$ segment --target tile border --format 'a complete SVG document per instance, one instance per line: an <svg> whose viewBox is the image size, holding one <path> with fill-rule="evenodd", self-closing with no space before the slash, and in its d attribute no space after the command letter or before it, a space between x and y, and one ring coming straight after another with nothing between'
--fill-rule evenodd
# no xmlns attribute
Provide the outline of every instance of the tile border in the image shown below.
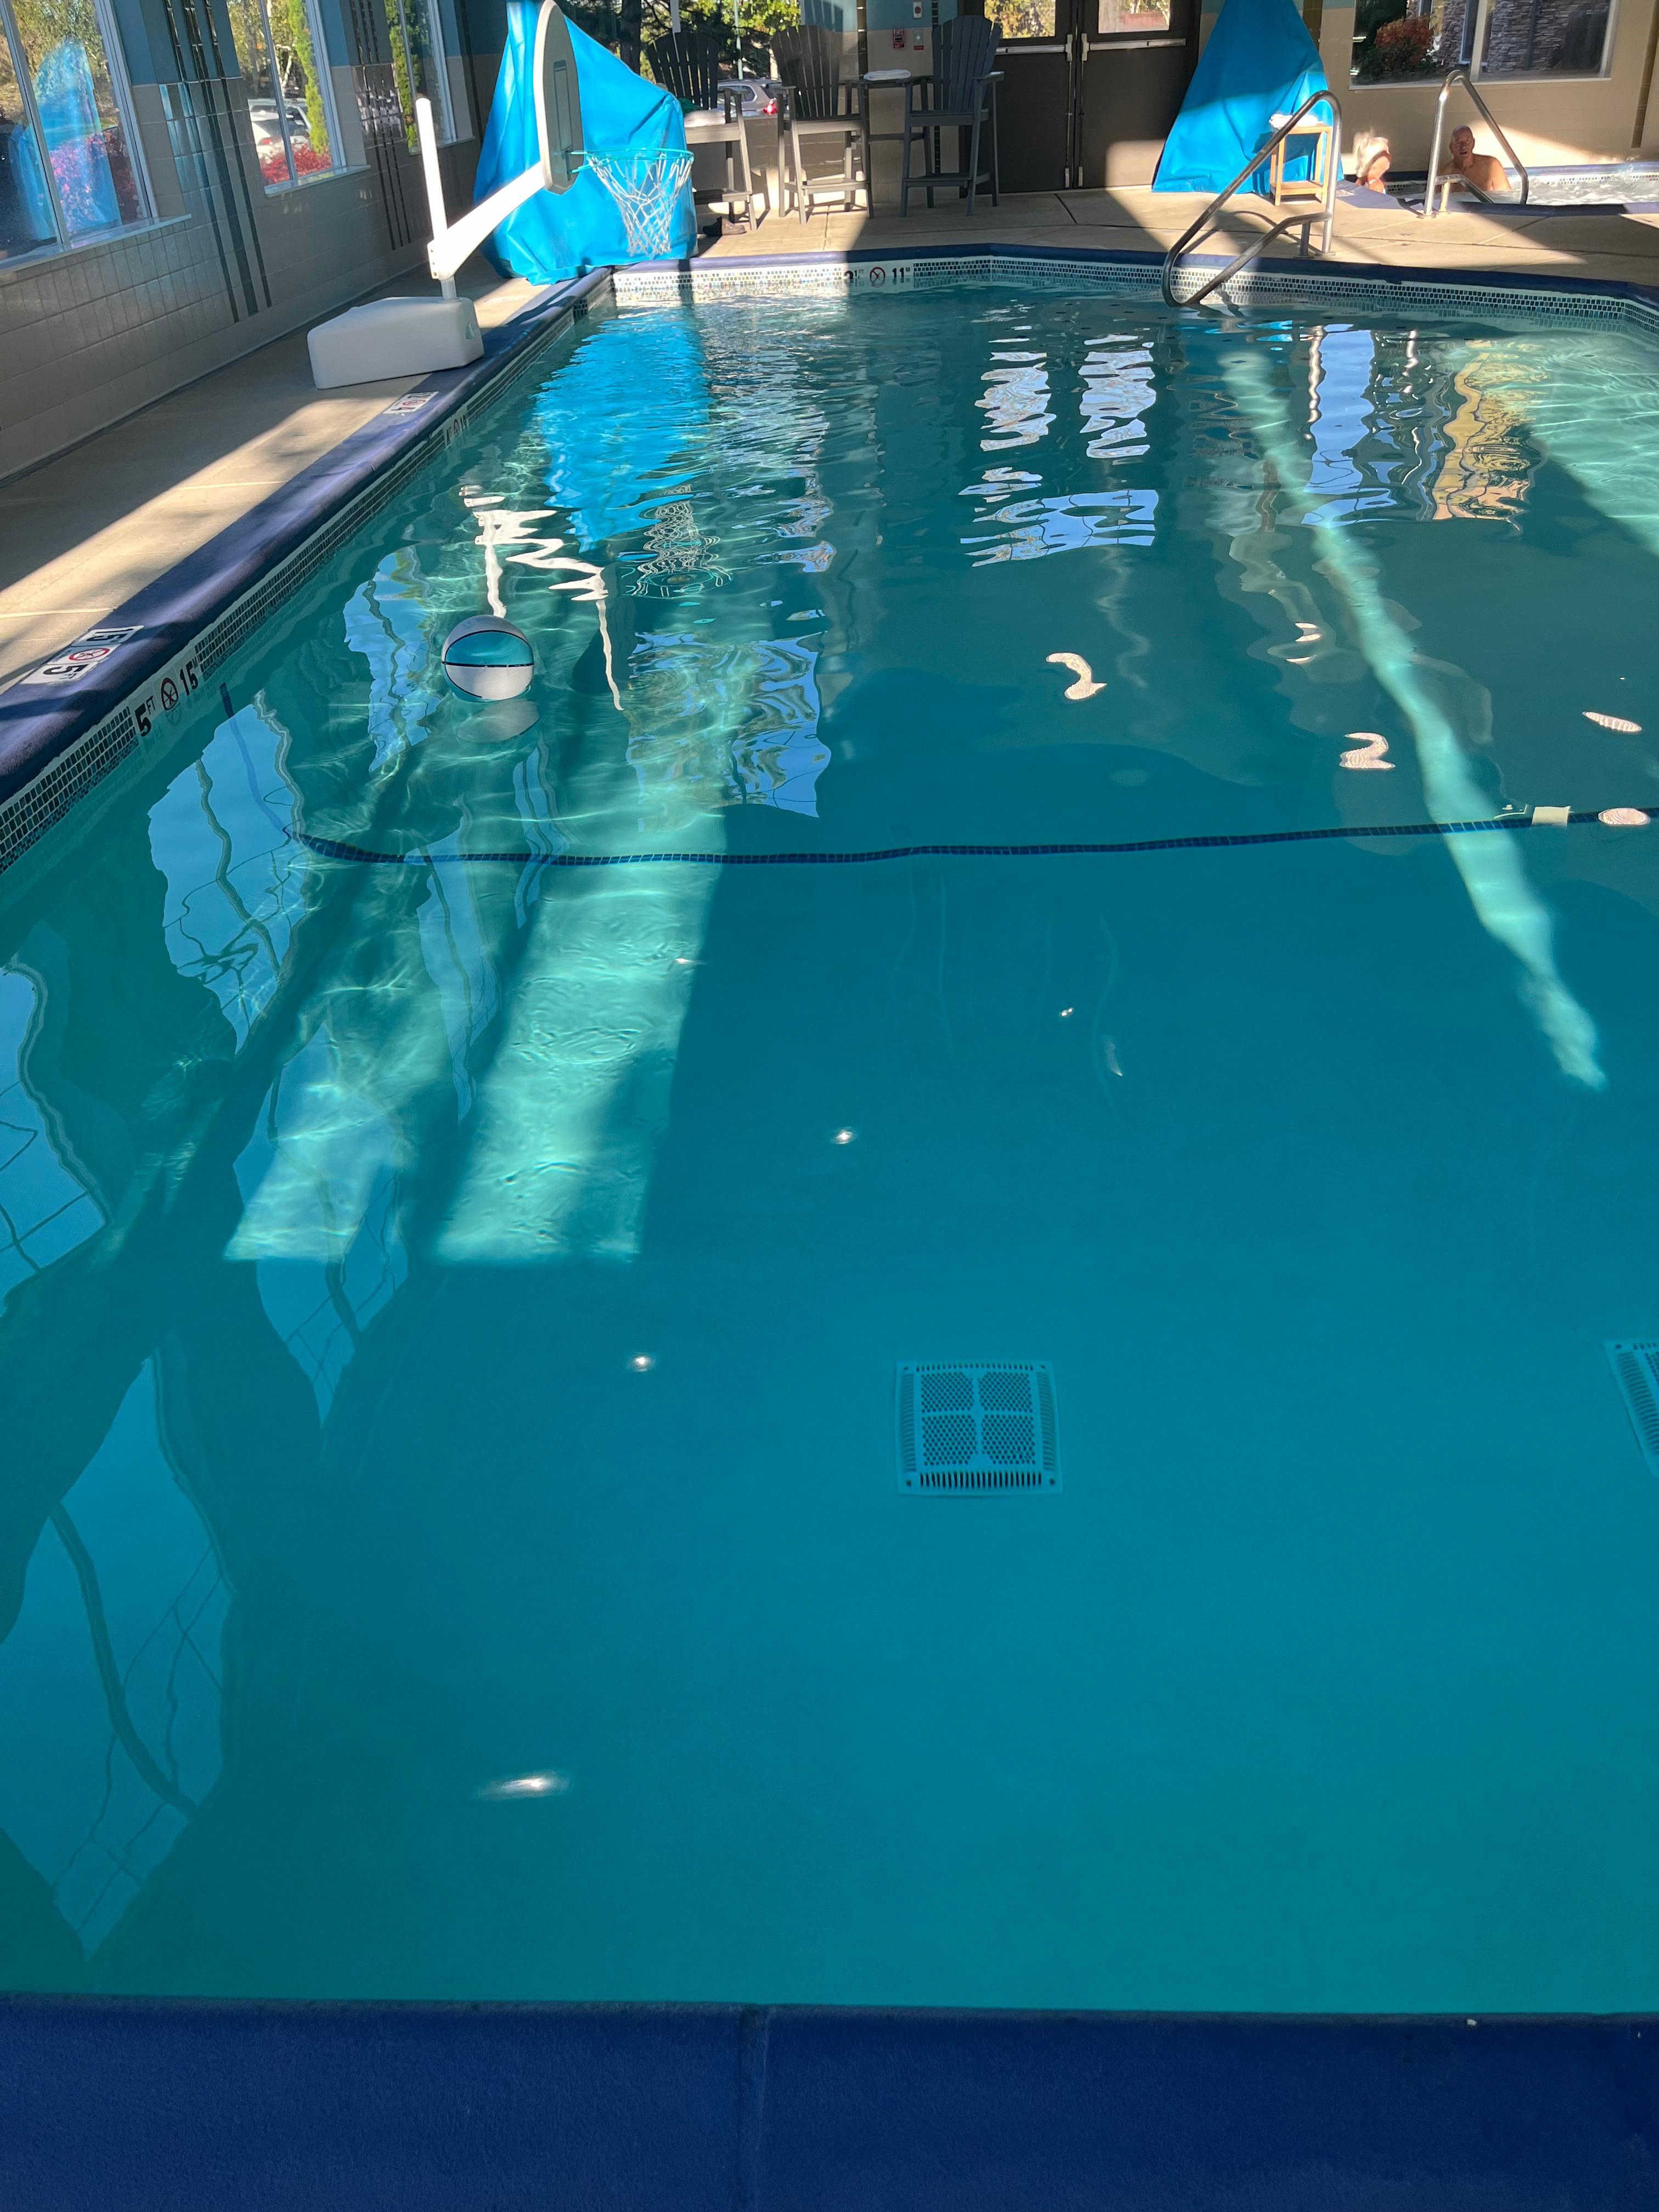
<svg viewBox="0 0 1659 2212"><path fill-rule="evenodd" d="M614 295L621 307L708 302L721 299L799 294L837 295L856 291L915 292L1021 282L1044 289L1090 290L1144 298L1163 267L1162 254L1120 249L931 242L908 255L869 248L787 256L747 256L636 264L613 271ZM1659 289L1621 281L1553 277L1537 274L1263 258L1227 286L1224 296L1232 305L1301 301L1438 309L1446 313L1519 312L1553 320L1614 322L1659 338ZM1224 264L1222 256L1196 255L1188 259L1194 280Z"/></svg>

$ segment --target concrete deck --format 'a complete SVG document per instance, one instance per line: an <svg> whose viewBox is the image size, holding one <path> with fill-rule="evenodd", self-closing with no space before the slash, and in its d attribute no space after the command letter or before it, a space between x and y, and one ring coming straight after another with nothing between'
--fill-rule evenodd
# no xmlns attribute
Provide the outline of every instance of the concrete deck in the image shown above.
<svg viewBox="0 0 1659 2212"><path fill-rule="evenodd" d="M303 332L294 333L173 395L0 489L0 688L44 659L337 444L416 380L404 378L321 395L311 385ZM970 221L961 201L945 199L930 213L918 191L909 216L822 213L807 223L776 214L712 246L714 258L810 253L859 248L894 252L946 241L1164 252L1202 208L1203 198L1127 188L1006 197L999 209L981 198ZM1659 283L1659 217L1454 210L1431 222L1386 205L1374 210L1345 204L1339 209L1332 258L1343 263ZM535 295L524 283L501 283L477 263L462 280L488 326L505 320ZM1260 234L1261 224L1244 211L1230 217L1207 252Z"/></svg>

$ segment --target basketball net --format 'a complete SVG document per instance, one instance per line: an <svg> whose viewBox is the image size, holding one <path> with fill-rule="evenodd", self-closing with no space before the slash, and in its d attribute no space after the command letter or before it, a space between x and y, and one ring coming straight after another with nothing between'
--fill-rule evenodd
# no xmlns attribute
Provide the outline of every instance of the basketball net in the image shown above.
<svg viewBox="0 0 1659 2212"><path fill-rule="evenodd" d="M684 149L652 152L588 150L585 161L616 203L623 218L629 254L641 258L664 258L673 252L673 218L690 174L692 156Z"/></svg>

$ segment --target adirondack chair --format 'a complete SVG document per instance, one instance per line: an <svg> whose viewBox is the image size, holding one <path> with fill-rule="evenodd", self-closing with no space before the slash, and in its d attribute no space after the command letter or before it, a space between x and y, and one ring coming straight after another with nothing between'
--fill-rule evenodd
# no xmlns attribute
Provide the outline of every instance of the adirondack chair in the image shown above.
<svg viewBox="0 0 1659 2212"><path fill-rule="evenodd" d="M648 44L645 51L653 77L685 106L684 126L688 149L716 144L726 150L726 187L723 204L726 213L739 206L748 224L755 223L755 194L741 94L723 84L719 35L709 32L682 31ZM738 198L736 169L741 167L742 194ZM706 200L721 196L703 194Z"/></svg>
<svg viewBox="0 0 1659 2212"><path fill-rule="evenodd" d="M779 115L780 183L785 207L793 195L800 222L807 222L817 198L834 199L849 208L862 189L866 209L870 204L861 85L842 77L844 45L841 33L821 26L807 26L775 34L772 50L783 90ZM813 179L807 168L808 155L827 143L840 158L840 173Z"/></svg>
<svg viewBox="0 0 1659 2212"><path fill-rule="evenodd" d="M966 195L968 214L973 214L979 183L988 183L993 205L1000 204L995 99L1001 72L994 67L998 35L996 26L984 16L958 15L939 25L933 76L913 79L906 89L906 110L901 163L900 213L908 214L913 143L921 141L924 184L930 210L935 188L952 185ZM947 173L939 167L941 131L952 127L966 137L968 147L967 167Z"/></svg>

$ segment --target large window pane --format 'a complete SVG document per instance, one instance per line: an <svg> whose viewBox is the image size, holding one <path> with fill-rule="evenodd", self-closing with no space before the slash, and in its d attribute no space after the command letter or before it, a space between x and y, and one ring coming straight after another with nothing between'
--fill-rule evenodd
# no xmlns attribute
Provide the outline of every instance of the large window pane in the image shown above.
<svg viewBox="0 0 1659 2212"><path fill-rule="evenodd" d="M434 0L387 0L387 17L397 86L410 151L417 147L413 102L417 95L426 97L432 104L435 132L441 143L447 143L454 137L439 16Z"/></svg>
<svg viewBox="0 0 1659 2212"><path fill-rule="evenodd" d="M1595 75L1602 70L1609 16L1608 0L1492 0L1481 60L1481 75L1492 76L1552 73Z"/></svg>
<svg viewBox="0 0 1659 2212"><path fill-rule="evenodd" d="M248 94L250 115L262 177L268 187L280 186L331 171L336 165L324 46L308 0L228 0L239 64Z"/></svg>
<svg viewBox="0 0 1659 2212"><path fill-rule="evenodd" d="M113 76L103 27L94 0L12 0L12 10L60 205L72 239L144 219L147 209Z"/></svg>
<svg viewBox="0 0 1659 2212"><path fill-rule="evenodd" d="M1056 0L986 0L985 13L996 27L1002 40L1026 38L1054 39L1057 33Z"/></svg>
<svg viewBox="0 0 1659 2212"><path fill-rule="evenodd" d="M229 0L229 15L239 65L247 94L256 153L263 179L267 186L290 184L293 179L276 72L265 27L262 0Z"/></svg>
<svg viewBox="0 0 1659 2212"><path fill-rule="evenodd" d="M1184 5L1172 11L1171 0L1099 0L1097 29L1100 36L1104 37L1137 33L1154 35L1170 33L1172 27L1178 31L1185 27L1186 14Z"/></svg>
<svg viewBox="0 0 1659 2212"><path fill-rule="evenodd" d="M35 130L27 111L7 29L0 20L0 260L32 251L57 241L56 225Z"/></svg>
<svg viewBox="0 0 1659 2212"><path fill-rule="evenodd" d="M1360 0L1355 16L1352 76L1357 83L1395 82L1440 76L1467 56L1462 52L1466 15L1472 25L1475 1L1453 0Z"/></svg>
<svg viewBox="0 0 1659 2212"><path fill-rule="evenodd" d="M335 167L328 96L325 78L325 51L307 0L268 0L267 13L283 96L295 169L298 176L323 173Z"/></svg>

